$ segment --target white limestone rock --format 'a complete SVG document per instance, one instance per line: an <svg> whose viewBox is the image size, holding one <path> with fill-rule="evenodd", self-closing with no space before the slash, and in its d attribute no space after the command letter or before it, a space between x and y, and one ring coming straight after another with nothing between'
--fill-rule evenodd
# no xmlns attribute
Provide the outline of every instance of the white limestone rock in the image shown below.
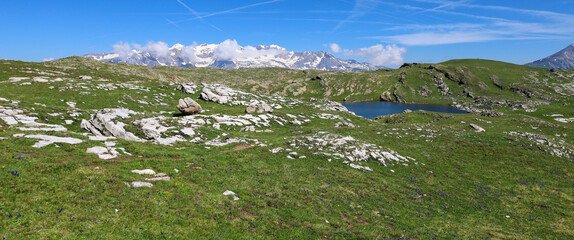
<svg viewBox="0 0 574 240"><path fill-rule="evenodd" d="M34 139L38 139L42 140L36 143L37 144L32 145L32 147L39 148L46 146L53 143L62 143L73 144L77 144L82 142L82 140L74 138L68 137L61 137L45 135L27 135L24 137Z"/></svg>
<svg viewBox="0 0 574 240"><path fill-rule="evenodd" d="M222 194L226 196L231 196L229 195L233 196L235 202L236 201L240 199L235 195L237 194L231 191L227 190Z"/></svg>
<svg viewBox="0 0 574 240"><path fill-rule="evenodd" d="M142 175L154 175L157 173L154 170L150 169L145 169L141 170L131 170L131 172Z"/></svg>
<svg viewBox="0 0 574 240"><path fill-rule="evenodd" d="M197 90L198 86L192 83L183 83L179 85L178 84L177 90L178 90L184 93L189 94L195 94L195 93Z"/></svg>
<svg viewBox="0 0 574 240"><path fill-rule="evenodd" d="M247 106L247 107L245 111L247 113L271 113L273 112L273 108L268 104L264 102L254 102Z"/></svg>
<svg viewBox="0 0 574 240"><path fill-rule="evenodd" d="M146 187L150 188L154 186L152 183L139 181L134 181L132 182L125 182L125 183L128 187L137 188L142 187Z"/></svg>
<svg viewBox="0 0 574 240"><path fill-rule="evenodd" d="M98 136L113 136L122 139L132 141L145 142L145 140L141 139L130 132L128 132L124 129L125 123L117 121L115 122L112 120L120 119L124 119L137 114L137 113L131 110L123 108L119 108L115 109L102 109L92 116L90 120L82 120L81 125L82 128L93 133Z"/></svg>
<svg viewBox="0 0 574 240"><path fill-rule="evenodd" d="M180 133L184 136L188 137L192 137L195 136L195 130L194 132L193 128L184 128L180 130Z"/></svg>
<svg viewBox="0 0 574 240"><path fill-rule="evenodd" d="M487 131L483 128L475 124L470 124L470 127L476 130L474 131L476 132L483 132Z"/></svg>
<svg viewBox="0 0 574 240"><path fill-rule="evenodd" d="M146 180L151 181L169 181L171 180L171 176L170 178L166 173L159 173L155 174L153 177L149 178L146 178Z"/></svg>

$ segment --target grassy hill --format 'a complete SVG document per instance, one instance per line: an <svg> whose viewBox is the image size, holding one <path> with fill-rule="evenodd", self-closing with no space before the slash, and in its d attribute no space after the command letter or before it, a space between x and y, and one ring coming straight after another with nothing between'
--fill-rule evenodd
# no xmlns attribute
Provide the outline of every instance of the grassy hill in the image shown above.
<svg viewBox="0 0 574 240"><path fill-rule="evenodd" d="M369 72L342 72L302 71L273 68L225 70L210 68L147 67L104 63L76 57L51 62L37 63L0 60L0 176L0 234L7 239L25 238L42 239L164 239L401 239L567 239L574 235L574 121L574 71L542 69L486 60L453 60L437 64L407 64L398 69ZM452 104L475 112L467 114L453 114L418 111L381 117L376 120L365 119L344 111L335 111L329 102L317 99L340 101L393 101ZM97 138L80 124L105 108L133 110L134 114L112 120L146 142L130 141L119 138ZM243 104L225 105L198 99L202 89L216 83L249 93L240 97L265 101L275 106L272 114L246 114ZM191 117L181 116L176 108L179 98L195 99L206 111ZM165 128L158 139L149 139L141 122L156 121ZM169 176L169 181L154 181L131 170L151 169ZM103 159L87 150L96 147L105 148L115 158ZM76 143L47 142L37 135L77 139ZM176 90L180 83L195 83L197 89L192 95ZM135 181L152 183L153 187L128 187ZM181 134L183 128L193 128L194 136ZM159 140L184 139L165 146ZM486 132L476 132L469 124L480 125ZM383 161L371 154L392 154ZM238 199L224 193L233 191Z"/></svg>

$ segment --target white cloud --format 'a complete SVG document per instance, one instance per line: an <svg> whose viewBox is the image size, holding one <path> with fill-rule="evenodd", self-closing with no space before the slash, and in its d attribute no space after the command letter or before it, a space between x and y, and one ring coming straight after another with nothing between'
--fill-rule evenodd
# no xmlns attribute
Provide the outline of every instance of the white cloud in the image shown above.
<svg viewBox="0 0 574 240"><path fill-rule="evenodd" d="M329 44L329 46L331 50L332 51L336 53L342 52L341 51L342 49L341 48L338 44L334 43L330 43L332 44Z"/></svg>
<svg viewBox="0 0 574 240"><path fill-rule="evenodd" d="M387 42L395 42L406 45L434 45L479 42L502 40L549 39L565 39L574 37L574 15L541 10L534 10L492 5L471 4L478 1L459 0L455 1L439 0L413 0L421 4L417 6L386 2L382 4L414 12L410 15L423 14L434 18L437 13L442 17L448 15L459 18L452 24L431 24L437 21L423 21L429 25L401 24L385 30L400 31L398 34L372 37ZM471 19L470 22L464 19ZM478 25L476 20L480 20Z"/></svg>
<svg viewBox="0 0 574 240"><path fill-rule="evenodd" d="M161 41L157 42L149 41L146 46L141 49L144 51L149 52L151 56L155 58L164 59L170 56L170 51L169 47L167 43Z"/></svg>
<svg viewBox="0 0 574 240"><path fill-rule="evenodd" d="M118 54L120 59L124 61L128 59L132 54L132 50L129 43L126 43L120 42L114 45L113 46L113 53Z"/></svg>
<svg viewBox="0 0 574 240"><path fill-rule="evenodd" d="M440 45L447 44L463 43L472 42L480 42L494 40L499 39L494 33L489 32L459 31L451 31L449 32L425 32L392 36L386 37L392 41L398 42L405 45L418 46Z"/></svg>
<svg viewBox="0 0 574 240"><path fill-rule="evenodd" d="M215 53L219 60L232 60L236 58L241 54L241 47L237 42L236 40L232 40L228 39L218 45L214 50Z"/></svg>
<svg viewBox="0 0 574 240"><path fill-rule="evenodd" d="M247 46L243 47L238 44L236 40L228 39L218 45L214 50L216 55L219 60L229 60L229 61L245 59L250 58L255 58L265 56L275 56L288 53L285 49L273 46L269 48L259 48L251 46Z"/></svg>
<svg viewBox="0 0 574 240"><path fill-rule="evenodd" d="M56 60L53 58L45 58L41 61L43 62L47 62Z"/></svg>
<svg viewBox="0 0 574 240"><path fill-rule="evenodd" d="M358 56L367 58L368 62L374 65L379 66L385 66L400 65L405 61L403 56L406 52L406 48L395 46L397 45L389 45L385 46L378 44L367 48L362 48L353 50L349 50L345 49L345 55L352 56Z"/></svg>
<svg viewBox="0 0 574 240"><path fill-rule="evenodd" d="M195 42L193 45L189 46L184 46L181 51L182 58L187 61L193 63L191 64L195 64L196 60L196 53L195 48L197 44Z"/></svg>

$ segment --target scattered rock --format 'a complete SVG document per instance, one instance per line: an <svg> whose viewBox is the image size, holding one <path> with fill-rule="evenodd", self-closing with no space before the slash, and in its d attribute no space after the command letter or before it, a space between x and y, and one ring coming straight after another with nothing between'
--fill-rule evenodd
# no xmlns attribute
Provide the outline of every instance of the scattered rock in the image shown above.
<svg viewBox="0 0 574 240"><path fill-rule="evenodd" d="M171 180L171 176L170 178L166 173L158 173L153 176L155 177L150 178L146 178L146 180L153 181L169 181Z"/></svg>
<svg viewBox="0 0 574 240"><path fill-rule="evenodd" d="M391 161L406 164L406 162L415 162L414 158L402 156L391 150L386 150L381 147L374 144L370 144L356 139L350 136L342 136L324 132L318 132L317 134L297 137L292 140L287 142L288 145L298 149L304 149L308 151L312 151L316 154L345 160L346 163L360 161L366 161L371 159L381 162L385 167ZM283 151L282 147L271 150L274 153Z"/></svg>
<svg viewBox="0 0 574 240"><path fill-rule="evenodd" d="M180 131L182 135L187 137L191 137L195 136L195 130L194 132L193 128L184 128L180 130Z"/></svg>
<svg viewBox="0 0 574 240"><path fill-rule="evenodd" d="M115 148L105 147L98 146L90 148L89 148L85 151L88 153L92 153L97 154L100 159L109 160L107 159L112 159L118 156L119 154Z"/></svg>
<svg viewBox="0 0 574 240"><path fill-rule="evenodd" d="M142 131L146 137L146 139L154 139L156 140L160 138L162 133L168 130L170 128L161 125L159 121L160 121L161 118L145 118L147 119L142 119L134 121L132 124L136 126L140 126L142 130Z"/></svg>
<svg viewBox="0 0 574 240"><path fill-rule="evenodd" d="M555 137L550 137L543 135L524 132L515 132L505 132L505 134L518 138L526 139L537 146L541 150L545 152L546 154L566 159L573 161L571 157L574 157L574 146L569 143L558 135ZM562 137L568 137L565 133Z"/></svg>
<svg viewBox="0 0 574 240"><path fill-rule="evenodd" d="M32 145L32 147L39 148L46 146L53 143L60 143L77 144L82 142L82 140L74 138L68 137L60 137L44 135L25 135L26 138L38 139L42 140Z"/></svg>
<svg viewBox="0 0 574 240"><path fill-rule="evenodd" d="M403 114L412 113L413 111L409 109L406 109L402 112Z"/></svg>
<svg viewBox="0 0 574 240"><path fill-rule="evenodd" d="M574 118L555 118L556 121L566 123L574 122Z"/></svg>
<svg viewBox="0 0 574 240"><path fill-rule="evenodd" d="M178 90L184 93L189 94L195 94L195 91L196 93L198 86L192 83L183 83L179 85L178 84L177 90Z"/></svg>
<svg viewBox="0 0 574 240"><path fill-rule="evenodd" d="M183 99L179 99L179 103L177 107L177 108L182 114L187 115L191 115L199 113L202 111L202 107L196 102L195 101L188 97L187 97Z"/></svg>
<svg viewBox="0 0 574 240"><path fill-rule="evenodd" d="M366 167L354 164L349 164L349 166L355 169L361 169L369 171L373 171L370 167Z"/></svg>
<svg viewBox="0 0 574 240"><path fill-rule="evenodd" d="M483 128L475 124L472 124L471 122L470 127L476 130L475 132L484 132L487 131Z"/></svg>
<svg viewBox="0 0 574 240"><path fill-rule="evenodd" d="M235 195L237 194L231 191L227 190L223 193L223 195L228 196L230 195L233 196L233 197L235 201L240 199Z"/></svg>
<svg viewBox="0 0 574 240"><path fill-rule="evenodd" d="M151 169L144 169L142 170L134 170L130 171L141 175L145 174L148 175L154 175L157 173Z"/></svg>
<svg viewBox="0 0 574 240"><path fill-rule="evenodd" d="M255 102L246 107L245 113L271 113L273 112L273 108L269 105L267 103L261 102Z"/></svg>
<svg viewBox="0 0 574 240"><path fill-rule="evenodd" d="M335 129L336 128L343 127L355 128L356 126L354 124L346 122L338 122L334 124Z"/></svg>
<svg viewBox="0 0 574 240"><path fill-rule="evenodd" d="M129 187L135 188L144 187L148 187L150 188L154 186L152 183L139 181L134 181L132 182L125 182L125 184Z"/></svg>
<svg viewBox="0 0 574 240"><path fill-rule="evenodd" d="M244 132L254 132L256 131L254 126L247 126L243 128L239 131Z"/></svg>
<svg viewBox="0 0 574 240"><path fill-rule="evenodd" d="M12 109L0 106L0 118L9 125L13 125L22 124L26 126L17 128L22 131L58 131L62 132L67 130L66 128L60 125L41 123L36 122L37 117L32 117L24 115L22 110L16 109Z"/></svg>

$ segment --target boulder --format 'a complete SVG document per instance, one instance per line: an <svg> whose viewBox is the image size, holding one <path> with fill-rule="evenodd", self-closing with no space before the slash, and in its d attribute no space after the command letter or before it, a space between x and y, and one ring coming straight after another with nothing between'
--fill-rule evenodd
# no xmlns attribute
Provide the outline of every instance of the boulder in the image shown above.
<svg viewBox="0 0 574 240"><path fill-rule="evenodd" d="M201 106L196 102L190 98L188 97L187 97L183 99L179 99L179 103L177 106L177 108L182 114L187 115L192 115L198 113L200 113L202 110Z"/></svg>
<svg viewBox="0 0 574 240"><path fill-rule="evenodd" d="M267 103L261 102L257 102L259 103L253 103L248 106L245 111L247 113L271 113L273 112L273 108L269 105Z"/></svg>

